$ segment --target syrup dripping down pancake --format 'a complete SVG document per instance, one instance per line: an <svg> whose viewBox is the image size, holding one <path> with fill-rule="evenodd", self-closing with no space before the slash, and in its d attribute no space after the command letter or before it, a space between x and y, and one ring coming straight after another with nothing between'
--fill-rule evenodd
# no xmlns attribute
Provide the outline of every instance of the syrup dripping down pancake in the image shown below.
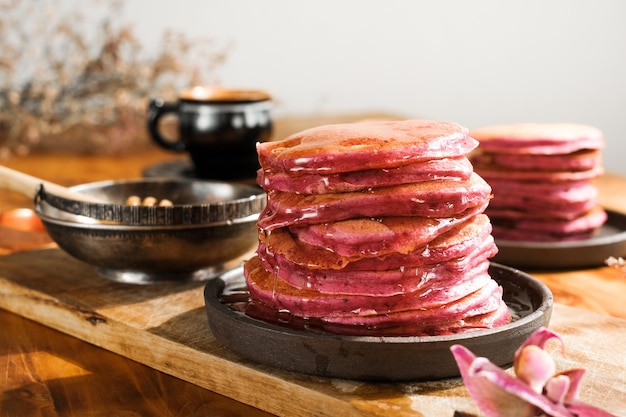
<svg viewBox="0 0 626 417"><path fill-rule="evenodd" d="M277 259L276 264L282 257L287 262L296 264L309 269L341 269L357 271L372 270L384 270L405 267L411 267L446 262L459 257L466 256L472 252L491 236L492 227L489 218L483 214L479 214L441 234L422 246L416 246L410 241L405 241L406 247L398 247L396 251L376 256L365 257L357 253L352 256L344 256L323 247L310 245L299 240L286 228L277 229L269 233L260 232L257 253L262 258L273 257Z"/></svg>
<svg viewBox="0 0 626 417"><path fill-rule="evenodd" d="M367 257L380 256L395 252L404 253L412 252L434 239L439 235L461 223L481 213L486 209L487 203L483 205L472 207L452 217L393 217L371 218L356 218L333 222L289 227L290 232L294 234L295 238L310 245L322 247L340 255L348 257Z"/></svg>
<svg viewBox="0 0 626 417"><path fill-rule="evenodd" d="M388 269L362 270L344 269L312 269L288 262L284 257L258 256L264 268L293 286L302 289L309 289L325 293L336 293L384 296L400 294L426 288L435 283L439 286L444 285L452 287L461 283L471 274L471 269L489 267L488 259L498 253L492 236L488 236L474 251L465 256L453 259L447 262L427 264L416 266L404 266Z"/></svg>
<svg viewBox="0 0 626 417"><path fill-rule="evenodd" d="M473 173L468 181L431 181L376 188L362 192L309 195L272 191L268 192L267 205L258 222L258 226L266 231L296 224L311 224L337 221L360 217L416 216L435 217L446 217L453 216L469 208L485 204L491 198L491 187L479 176Z"/></svg>

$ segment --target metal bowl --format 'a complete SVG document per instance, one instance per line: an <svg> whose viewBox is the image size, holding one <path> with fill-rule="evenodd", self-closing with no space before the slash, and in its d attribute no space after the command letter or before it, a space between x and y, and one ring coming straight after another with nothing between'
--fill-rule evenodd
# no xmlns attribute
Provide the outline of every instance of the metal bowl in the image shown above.
<svg viewBox="0 0 626 417"><path fill-rule="evenodd" d="M51 238L67 253L80 260L95 266L99 275L118 281L132 283L150 283L162 281L173 281L206 280L241 263L241 257L252 251L258 243L256 221L265 204L265 194L260 188L253 186L187 179L151 179L98 182L77 186L72 189L96 196L114 204L122 204L130 195L153 196L159 199L168 198L175 206L167 208L175 212L179 209L201 210L206 213L220 212L222 216L213 221L174 222L169 224L128 224L104 221L71 213L52 206L41 192L35 200L35 211L42 221ZM142 211L150 210L143 206Z"/></svg>

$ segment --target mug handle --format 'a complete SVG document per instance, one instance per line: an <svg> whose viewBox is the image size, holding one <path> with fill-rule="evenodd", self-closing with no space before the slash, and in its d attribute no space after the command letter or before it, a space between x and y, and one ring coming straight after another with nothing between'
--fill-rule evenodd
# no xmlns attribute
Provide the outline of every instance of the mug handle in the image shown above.
<svg viewBox="0 0 626 417"><path fill-rule="evenodd" d="M166 149L178 152L182 152L186 150L186 144L180 139L176 140L166 139L159 130L158 125L159 120L165 115L169 113L176 113L178 109L178 103L167 103L160 99L152 99L149 103L147 122L147 126L151 136L156 143Z"/></svg>

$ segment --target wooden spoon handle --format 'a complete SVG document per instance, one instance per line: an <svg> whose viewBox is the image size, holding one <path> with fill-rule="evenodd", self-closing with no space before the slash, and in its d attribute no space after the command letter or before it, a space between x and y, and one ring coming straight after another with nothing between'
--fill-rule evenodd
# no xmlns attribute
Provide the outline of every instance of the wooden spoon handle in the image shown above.
<svg viewBox="0 0 626 417"><path fill-rule="evenodd" d="M80 201L96 203L102 203L102 201L90 196L69 189L60 185L8 168L4 166L0 165L0 189L5 189L17 192L23 195L34 199L40 185L44 186L46 192L69 199Z"/></svg>

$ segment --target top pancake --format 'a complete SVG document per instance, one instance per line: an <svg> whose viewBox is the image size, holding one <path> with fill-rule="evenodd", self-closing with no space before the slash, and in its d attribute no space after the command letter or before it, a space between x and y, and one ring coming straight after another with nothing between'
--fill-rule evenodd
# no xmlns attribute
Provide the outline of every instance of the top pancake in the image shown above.
<svg viewBox="0 0 626 417"><path fill-rule="evenodd" d="M286 173L290 175L351 172L369 169L391 168L414 162L450 157L464 156L478 145L477 141L470 137L467 129L454 123L426 120L405 120L403 121L369 121L321 126L299 132L281 141L258 143L257 148L261 168L266 171Z"/></svg>
<svg viewBox="0 0 626 417"><path fill-rule="evenodd" d="M479 141L481 150L496 153L523 154L551 155L572 153L583 149L600 149L604 147L604 140L602 132L594 127L580 124L564 123L519 123L506 125L494 125L472 130L470 135Z"/></svg>

